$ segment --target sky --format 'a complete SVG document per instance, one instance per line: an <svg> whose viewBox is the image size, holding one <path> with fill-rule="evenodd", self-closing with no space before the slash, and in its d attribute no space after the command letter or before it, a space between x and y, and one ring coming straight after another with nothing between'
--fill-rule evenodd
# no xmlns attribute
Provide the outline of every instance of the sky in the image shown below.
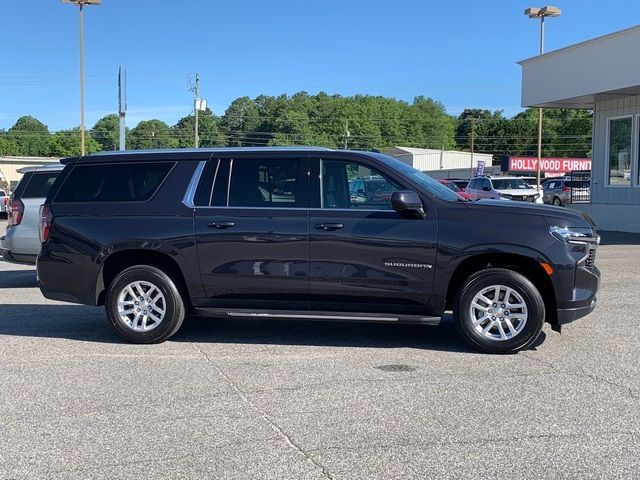
<svg viewBox="0 0 640 480"><path fill-rule="evenodd" d="M515 62L538 54L539 22L523 15L524 8L537 5L525 0L391 0L324 0L320 1L260 0L103 0L102 5L85 8L86 127L90 128L101 116L117 112L117 74L119 65L127 66L127 126L134 126L141 120L158 118L172 124L192 111L193 97L187 88L189 75L201 74L200 93L219 116L237 96L292 94L301 91L347 95L360 94L381 95L409 101L420 94L442 102L450 114L458 115L464 108L500 109L509 117L520 111L520 67ZM35 115L53 131L79 126L78 39L78 8L55 0L0 0L0 129L10 128L21 115ZM557 0L563 15L546 21L546 51L552 50L636 25L640 19L639 0Z"/></svg>

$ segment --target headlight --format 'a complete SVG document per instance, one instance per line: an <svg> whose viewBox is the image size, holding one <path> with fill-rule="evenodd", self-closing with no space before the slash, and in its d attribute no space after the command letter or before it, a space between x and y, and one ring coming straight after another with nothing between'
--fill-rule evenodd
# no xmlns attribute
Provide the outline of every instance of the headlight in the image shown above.
<svg viewBox="0 0 640 480"><path fill-rule="evenodd" d="M597 240L592 229L587 227L570 227L550 226L550 233L558 239L566 243L596 243Z"/></svg>

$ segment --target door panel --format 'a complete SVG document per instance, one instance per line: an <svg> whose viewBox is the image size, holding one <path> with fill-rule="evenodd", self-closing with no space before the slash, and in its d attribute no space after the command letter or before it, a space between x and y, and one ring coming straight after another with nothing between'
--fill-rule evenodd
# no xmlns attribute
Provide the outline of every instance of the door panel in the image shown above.
<svg viewBox="0 0 640 480"><path fill-rule="evenodd" d="M353 177L367 171L368 165L352 166L358 162L347 161L346 178L339 178L337 167L321 168L319 160L312 161L312 177L321 185L311 187L311 191L320 196L319 206L310 210L309 224L310 236L310 309L369 312L388 312L412 314L427 314L426 306L433 287L437 234L437 219L435 209L427 203L427 218L423 220L405 218L381 203L393 189L375 184L375 195L368 195L366 201L380 208L375 209L366 204L363 208L361 200L349 202L349 184L353 185L359 179ZM390 179L375 171L364 180L378 183L385 177L397 189L404 188L398 179ZM350 203L352 208L341 208Z"/></svg>
<svg viewBox="0 0 640 480"><path fill-rule="evenodd" d="M308 305L309 259L308 190L308 161L304 159L238 158L222 162L215 177L215 181L208 207L196 208L194 223L202 280L207 297L205 306L241 308L305 309Z"/></svg>
<svg viewBox="0 0 640 480"><path fill-rule="evenodd" d="M306 210L235 209L237 208L223 208L196 209L195 227L201 274L209 306L244 308L281 308L284 301L292 308L300 309L307 307L309 269L308 254L308 219Z"/></svg>

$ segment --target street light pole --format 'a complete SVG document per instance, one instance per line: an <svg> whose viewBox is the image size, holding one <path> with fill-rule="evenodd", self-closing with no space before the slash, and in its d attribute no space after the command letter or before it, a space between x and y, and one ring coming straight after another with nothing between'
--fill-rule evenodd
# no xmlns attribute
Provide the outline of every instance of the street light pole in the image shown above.
<svg viewBox="0 0 640 480"><path fill-rule="evenodd" d="M85 156L85 114L84 81L84 31L83 12L84 4L80 3L79 6L79 36L80 34L79 43L80 67L80 134L81 156Z"/></svg>
<svg viewBox="0 0 640 480"><path fill-rule="evenodd" d="M547 6L540 8L527 8L524 14L533 19L540 18L540 36L539 53L541 56L544 52L545 17L556 17L561 15L561 11L559 8L552 6ZM540 191L541 185L541 171L542 149L543 116L543 108L539 106L538 119L537 159L537 190Z"/></svg>
<svg viewBox="0 0 640 480"><path fill-rule="evenodd" d="M543 109L540 107L538 110L538 128L537 151L537 191L540 192L541 186L541 171L542 149L543 118ZM544 15L539 18L541 19L540 26L540 44L539 53L541 56L544 52L544 22L545 18Z"/></svg>
<svg viewBox="0 0 640 480"><path fill-rule="evenodd" d="M102 0L60 0L64 3L67 3L75 5L79 7L79 54L80 66L79 70L80 78L80 135L81 157L85 155L85 107L84 78L84 31L83 10L85 5L100 5Z"/></svg>

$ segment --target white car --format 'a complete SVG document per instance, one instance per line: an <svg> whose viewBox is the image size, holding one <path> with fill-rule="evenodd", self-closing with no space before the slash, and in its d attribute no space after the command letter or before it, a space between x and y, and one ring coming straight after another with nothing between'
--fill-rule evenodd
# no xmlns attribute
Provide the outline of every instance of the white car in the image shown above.
<svg viewBox="0 0 640 480"><path fill-rule="evenodd" d="M542 199L542 195L536 188L532 187L521 178L517 177L502 176L500 177L476 177L471 180L465 190L473 200L488 199L500 199L522 201L534 203L543 203Z"/></svg>
<svg viewBox="0 0 640 480"><path fill-rule="evenodd" d="M9 203L8 222L6 234L0 238L0 252L5 260L15 263L28 264L35 264L41 245L39 234L40 207L44 202L51 186L64 167L61 163L39 167L28 167L21 170L23 177L14 192Z"/></svg>
<svg viewBox="0 0 640 480"><path fill-rule="evenodd" d="M8 214L9 202L9 197L6 191L4 190L0 190L0 212L3 216L7 216Z"/></svg>

